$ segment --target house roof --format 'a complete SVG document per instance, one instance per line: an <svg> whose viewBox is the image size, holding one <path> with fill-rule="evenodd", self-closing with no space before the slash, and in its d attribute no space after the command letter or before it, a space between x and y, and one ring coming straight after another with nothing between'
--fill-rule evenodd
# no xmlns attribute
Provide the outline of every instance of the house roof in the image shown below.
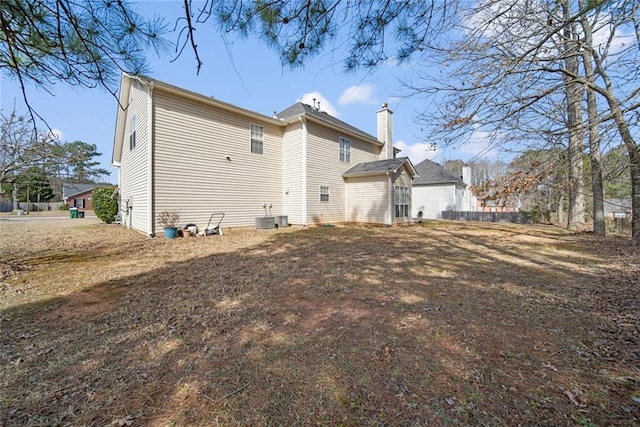
<svg viewBox="0 0 640 427"><path fill-rule="evenodd" d="M426 159L415 166L418 175L414 178L413 185L440 184L449 184L447 183L465 185L461 178L457 177L443 167L439 164L430 160Z"/></svg>
<svg viewBox="0 0 640 427"><path fill-rule="evenodd" d="M67 183L63 183L63 188L62 195L64 199L68 198L77 194L86 192L91 190L95 188L97 184L89 184Z"/></svg>
<svg viewBox="0 0 640 427"><path fill-rule="evenodd" d="M137 81L151 89L158 88L171 93L194 100L207 103L218 108L228 111L263 122L269 122L278 125L282 125L281 121L273 117L268 116L224 102L213 97L207 96L142 75L130 75L126 73L122 73L117 111L114 141L114 147L112 155L112 164L117 167L121 160L123 144L125 140L125 120L131 86L134 81Z"/></svg>
<svg viewBox="0 0 640 427"><path fill-rule="evenodd" d="M604 199L604 209L605 213L616 212L632 212L632 198L627 198L622 199L620 198L613 199Z"/></svg>
<svg viewBox="0 0 640 427"><path fill-rule="evenodd" d="M355 177L379 175L391 173L395 173L402 167L407 167L410 173L412 178L416 175L416 170L410 160L406 157L401 157L392 159L374 161L372 162L360 163L348 170L342 175L344 178Z"/></svg>
<svg viewBox="0 0 640 427"><path fill-rule="evenodd" d="M298 101L297 103L280 112L275 114L275 117L284 122L286 122L299 117L309 117L334 127L342 129L350 133L375 143L382 146L382 142L378 141L377 138L353 126L330 115L327 112L321 111L307 104Z"/></svg>
<svg viewBox="0 0 640 427"><path fill-rule="evenodd" d="M345 132L348 135L353 135L380 146L385 145L375 137L351 125L301 102L295 104L271 117L224 102L220 100L181 88L146 76L138 75L133 76L126 73L122 73L116 122L112 165L119 166L122 154L122 149L125 138L124 134L125 126L125 110L128 106L129 95L133 81L138 81L151 88L156 87L189 98L208 103L217 107L259 120L270 122L285 126L292 120L296 120L300 117L308 118Z"/></svg>

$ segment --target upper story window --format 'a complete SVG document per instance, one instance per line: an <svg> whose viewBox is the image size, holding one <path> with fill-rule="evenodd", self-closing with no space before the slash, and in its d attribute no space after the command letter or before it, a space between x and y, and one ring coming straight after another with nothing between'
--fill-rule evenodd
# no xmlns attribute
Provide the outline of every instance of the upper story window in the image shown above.
<svg viewBox="0 0 640 427"><path fill-rule="evenodd" d="M137 118L135 113L131 118L130 133L130 150L134 149L136 145L136 120Z"/></svg>
<svg viewBox="0 0 640 427"><path fill-rule="evenodd" d="M264 127L259 125L251 124L251 152L258 154L263 154L264 136Z"/></svg>
<svg viewBox="0 0 640 427"><path fill-rule="evenodd" d="M351 141L348 139L343 137L339 137L339 157L341 162L350 163L351 147Z"/></svg>

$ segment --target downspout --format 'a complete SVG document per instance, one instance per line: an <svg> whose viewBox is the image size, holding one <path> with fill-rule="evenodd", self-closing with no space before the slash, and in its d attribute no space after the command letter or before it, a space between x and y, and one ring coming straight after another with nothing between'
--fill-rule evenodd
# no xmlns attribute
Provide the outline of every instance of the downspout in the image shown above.
<svg viewBox="0 0 640 427"><path fill-rule="evenodd" d="M121 191L122 190L121 179L121 169L119 161L117 167L112 162L112 166L117 169L117 185L118 199L117 197L118 208L117 212L120 216L120 225L126 228L126 217L123 213L123 203ZM123 143L124 145L124 140Z"/></svg>
<svg viewBox="0 0 640 427"><path fill-rule="evenodd" d="M111 166L116 169L117 175L117 192L120 193L122 188L121 181L121 163L112 161ZM121 218L121 226L126 226L126 217L122 214L123 204L122 206L121 194L118 195L117 203L118 201L118 207L117 214L119 214ZM66 203L66 198L64 199L65 203ZM113 195L115 192L112 195L113 198Z"/></svg>
<svg viewBox="0 0 640 427"><path fill-rule="evenodd" d="M305 120L301 117L298 118L302 124L302 200L302 225L305 226L307 225L307 125Z"/></svg>
<svg viewBox="0 0 640 427"><path fill-rule="evenodd" d="M147 229L147 233L150 237L154 235L154 208L153 179L153 119L153 98L152 93L154 86L154 82L148 82L147 91L147 121L148 157L147 159L148 163L148 173L147 192L148 196Z"/></svg>
<svg viewBox="0 0 640 427"><path fill-rule="evenodd" d="M453 188L453 206L456 207L456 211L458 206L457 201L457 185L458 184L454 183Z"/></svg>
<svg viewBox="0 0 640 427"><path fill-rule="evenodd" d="M388 225L391 226L393 225L393 213L394 209L393 196L393 188L392 177L391 173L387 173L388 177L388 204L389 210L388 221Z"/></svg>

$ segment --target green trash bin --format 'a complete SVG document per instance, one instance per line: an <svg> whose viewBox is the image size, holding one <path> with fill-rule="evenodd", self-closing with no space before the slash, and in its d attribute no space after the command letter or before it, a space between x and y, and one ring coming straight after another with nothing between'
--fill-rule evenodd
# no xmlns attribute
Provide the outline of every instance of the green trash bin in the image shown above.
<svg viewBox="0 0 640 427"><path fill-rule="evenodd" d="M70 214L70 218L75 219L73 218L78 218L78 208L74 208L76 207L69 209Z"/></svg>

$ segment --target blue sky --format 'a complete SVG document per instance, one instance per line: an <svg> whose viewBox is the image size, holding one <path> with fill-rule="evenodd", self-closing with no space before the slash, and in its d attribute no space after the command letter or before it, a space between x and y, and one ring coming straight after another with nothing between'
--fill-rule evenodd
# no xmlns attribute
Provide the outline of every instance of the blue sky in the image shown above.
<svg viewBox="0 0 640 427"><path fill-rule="evenodd" d="M470 160L479 150L467 145L442 151L429 150L430 141L425 140L419 125L414 123L415 111L424 109L423 100L401 98L402 88L398 79L411 79L412 67L385 63L373 72L343 73L342 57L329 46L325 53L306 64L304 68L293 70L283 68L276 53L257 40L240 40L232 35L228 35L227 46L215 31L206 32L203 26L197 35L201 58L204 63L198 75L192 52L187 48L175 62L173 51L163 58L148 57L151 67L150 77L267 115L283 110L299 100L311 104L314 97L321 102L321 109L371 134L376 134L376 112L385 101L394 113L394 145L403 150L400 155L409 156L415 165L426 158L441 162L450 159ZM117 171L110 166L112 153L117 103L113 96L101 89L76 88L60 83L52 88L53 96L34 87L27 88L30 103L61 136L64 141L78 140L97 145L102 166L112 171L111 176L104 179L116 183ZM171 24L182 11L180 2L154 1L137 3L133 7L140 13L167 17ZM14 103L26 113L18 85L3 75L0 82L0 106L5 112L12 110ZM175 42L176 36L172 33L166 37Z"/></svg>

